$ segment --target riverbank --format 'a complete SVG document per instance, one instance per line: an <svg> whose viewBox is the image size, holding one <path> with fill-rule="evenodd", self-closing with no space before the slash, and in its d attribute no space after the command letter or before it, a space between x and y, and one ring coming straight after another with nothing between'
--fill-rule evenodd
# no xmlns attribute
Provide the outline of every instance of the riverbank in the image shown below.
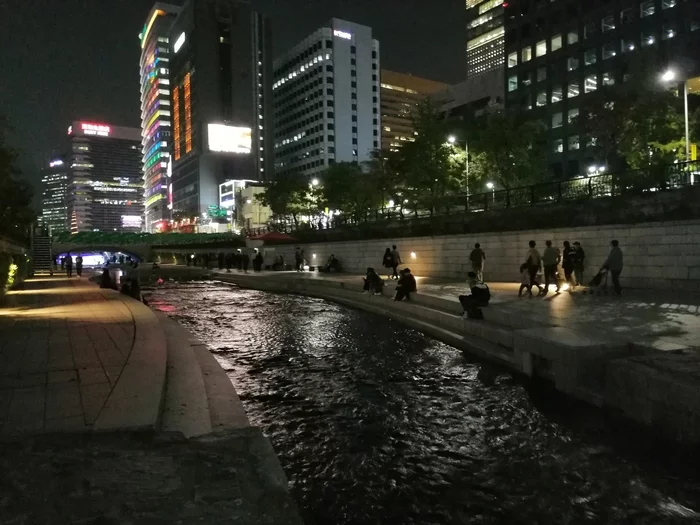
<svg viewBox="0 0 700 525"><path fill-rule="evenodd" d="M236 519L241 523L301 523L296 506L288 494L286 479L270 443L259 429L251 426L230 380L206 347L183 328L135 300L111 290L102 290L84 278L48 277L28 279L19 290L10 291L0 302L0 436L3 443L0 466L7 476L0 492L0 523L84 523L167 522Z"/></svg>
<svg viewBox="0 0 700 525"><path fill-rule="evenodd" d="M464 286L457 283L432 284L419 278L419 292L411 303L389 302L393 286L388 286L383 297L366 296L361 294L361 276L305 274L289 272L256 274L213 272L214 277L243 287L282 293L294 293L323 298L398 320L479 357L505 366L518 373L550 380L559 391L649 426L665 438L691 445L700 444L700 394L696 387L700 378L700 356L692 341L700 322L697 305L661 302L633 297L622 299L575 294L552 295L547 299L513 299L508 285L493 285L494 298L482 321L465 320L458 316L461 310L455 297Z"/></svg>

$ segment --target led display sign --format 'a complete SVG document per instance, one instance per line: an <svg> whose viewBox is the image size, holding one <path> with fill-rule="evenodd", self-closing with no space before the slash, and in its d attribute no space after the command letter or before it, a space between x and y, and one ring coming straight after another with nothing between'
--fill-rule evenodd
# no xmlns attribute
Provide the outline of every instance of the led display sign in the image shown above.
<svg viewBox="0 0 700 525"><path fill-rule="evenodd" d="M208 142L209 150L213 152L220 152L242 154L250 154L252 147L252 128L231 126L222 124L208 124Z"/></svg>
<svg viewBox="0 0 700 525"><path fill-rule="evenodd" d="M179 36L175 42L173 47L174 53L177 53L180 49L184 43L186 38L184 32L179 35Z"/></svg>
<svg viewBox="0 0 700 525"><path fill-rule="evenodd" d="M141 228L142 224L142 217L137 215L122 215L121 217L122 223L122 227L127 228Z"/></svg>
<svg viewBox="0 0 700 525"><path fill-rule="evenodd" d="M337 37L344 39L350 40L352 39L352 35L351 33L339 30L334 30L333 34Z"/></svg>
<svg viewBox="0 0 700 525"><path fill-rule="evenodd" d="M110 135L111 130L110 126L103 125L91 123L81 123L81 129L83 134L88 135L102 136L106 137Z"/></svg>

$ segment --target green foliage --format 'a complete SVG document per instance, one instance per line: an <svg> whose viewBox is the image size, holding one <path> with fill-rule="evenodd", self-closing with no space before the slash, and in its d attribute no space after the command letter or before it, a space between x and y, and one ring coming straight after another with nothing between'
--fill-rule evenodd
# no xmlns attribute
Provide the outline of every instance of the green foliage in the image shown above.
<svg viewBox="0 0 700 525"><path fill-rule="evenodd" d="M31 225L35 219L35 215L32 209L32 187L26 182L17 178L22 174L16 165L17 153L7 144L6 135L6 128L4 120L0 119L0 234L16 239L25 239L27 227Z"/></svg>
<svg viewBox="0 0 700 525"><path fill-rule="evenodd" d="M311 207L310 182L307 177L300 174L287 174L279 177L268 185L266 189L255 197L258 202L262 205L270 208L274 216L281 217L292 216L296 225L298 222L298 216L309 211Z"/></svg>
<svg viewBox="0 0 700 525"><path fill-rule="evenodd" d="M381 184L378 171L365 171L356 163L341 162L330 166L319 178L320 184L318 192L318 207L339 210L345 215L357 220L364 219L369 210L379 208L382 204Z"/></svg>

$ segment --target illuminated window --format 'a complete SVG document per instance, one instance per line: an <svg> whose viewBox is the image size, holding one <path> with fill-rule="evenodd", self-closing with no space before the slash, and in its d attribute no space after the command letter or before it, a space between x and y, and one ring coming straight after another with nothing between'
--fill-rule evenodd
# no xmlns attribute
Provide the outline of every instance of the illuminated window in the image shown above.
<svg viewBox="0 0 700 525"><path fill-rule="evenodd" d="M553 152L556 153L562 153L563 151L563 139L555 139L553 142Z"/></svg>
<svg viewBox="0 0 700 525"><path fill-rule="evenodd" d="M510 75L508 79L508 91L510 92L514 91L518 89L518 84L517 75Z"/></svg>
<svg viewBox="0 0 700 525"><path fill-rule="evenodd" d="M595 64L597 60L596 49L589 49L584 52L584 61L585 65L590 65Z"/></svg>
<svg viewBox="0 0 700 525"><path fill-rule="evenodd" d="M614 30L616 26L615 25L615 19L613 15L609 15L609 16L604 17L601 22L602 28L602 32L606 32Z"/></svg>
<svg viewBox="0 0 700 525"><path fill-rule="evenodd" d="M541 91L537 94L536 99L536 104L538 107L547 105L547 95L546 91Z"/></svg>
<svg viewBox="0 0 700 525"><path fill-rule="evenodd" d="M189 72L185 75L184 88L185 114L185 153L189 153L192 148L191 112L191 103L190 80L190 74Z"/></svg>
<svg viewBox="0 0 700 525"><path fill-rule="evenodd" d="M640 17L652 16L655 12L655 4L654 0L646 0L641 3L640 8Z"/></svg>
<svg viewBox="0 0 700 525"><path fill-rule="evenodd" d="M613 74L608 72L609 73L603 73L601 82L603 86L607 86L614 85L615 83L614 75Z"/></svg>
<svg viewBox="0 0 700 525"><path fill-rule="evenodd" d="M602 59L605 60L613 57L616 56L615 44L613 43L607 43L609 44L605 44L602 48Z"/></svg>
<svg viewBox="0 0 700 525"><path fill-rule="evenodd" d="M561 101L562 99L562 89L560 85L552 86L551 103L556 103Z"/></svg>
<svg viewBox="0 0 700 525"><path fill-rule="evenodd" d="M545 55L547 52L546 41L543 40L538 42L537 43L535 47L536 51L536 57L540 57Z"/></svg>
<svg viewBox="0 0 700 525"><path fill-rule="evenodd" d="M633 51L635 50L636 46L633 40L629 39L624 39L624 37L621 41L621 52L624 53Z"/></svg>
<svg viewBox="0 0 700 525"><path fill-rule="evenodd" d="M527 47L522 49L521 56L521 62L527 62L531 60L532 58L532 51L531 47Z"/></svg>
<svg viewBox="0 0 700 525"><path fill-rule="evenodd" d="M546 79L547 75L547 68L545 67L541 67L537 69L537 82L542 81Z"/></svg>
<svg viewBox="0 0 700 525"><path fill-rule="evenodd" d="M647 46L655 44L656 40L656 38L653 32L647 31L642 34L642 38L641 40L642 46Z"/></svg>
<svg viewBox="0 0 700 525"><path fill-rule="evenodd" d="M567 95L568 98L573 98L578 96L580 92L580 87L578 82L569 82L568 86Z"/></svg>
<svg viewBox="0 0 700 525"><path fill-rule="evenodd" d="M575 57L568 57L567 60L567 70L569 71L573 71L579 68L579 59Z"/></svg>
<svg viewBox="0 0 700 525"><path fill-rule="evenodd" d="M563 125L562 118L562 114L563 113L559 112L558 113L554 113L552 116L552 128L558 128L562 126Z"/></svg>
<svg viewBox="0 0 700 525"><path fill-rule="evenodd" d="M662 9L666 9L671 8L676 6L677 2L676 0L662 0Z"/></svg>
<svg viewBox="0 0 700 525"><path fill-rule="evenodd" d="M508 66L509 68L517 66L517 52L513 52L508 55Z"/></svg>
<svg viewBox="0 0 700 525"><path fill-rule="evenodd" d="M181 157L180 145L180 115L179 111L180 107L179 96L179 85L173 90L173 111L174 117L173 122L174 144L174 159L177 160Z"/></svg>
<svg viewBox="0 0 700 525"><path fill-rule="evenodd" d="M662 39L668 39L676 37L677 32L675 23L671 21L667 22L664 22L662 30Z"/></svg>
<svg viewBox="0 0 700 525"><path fill-rule="evenodd" d="M568 149L569 151L574 150L578 150L579 148L579 135L573 135L569 137L568 142Z"/></svg>
<svg viewBox="0 0 700 525"><path fill-rule="evenodd" d="M587 93L597 90L598 85L597 74L592 74L585 77L584 84L584 92Z"/></svg>
<svg viewBox="0 0 700 525"><path fill-rule="evenodd" d="M568 123L571 124L575 122L579 115L579 108L575 108L568 111Z"/></svg>
<svg viewBox="0 0 700 525"><path fill-rule="evenodd" d="M576 29L572 29L574 30L570 30L567 34L567 42L569 45L574 44L578 42L578 30Z"/></svg>
<svg viewBox="0 0 700 525"><path fill-rule="evenodd" d="M553 52L559 50L562 46L562 37L559 33L559 35L556 35L551 38L551 51Z"/></svg>

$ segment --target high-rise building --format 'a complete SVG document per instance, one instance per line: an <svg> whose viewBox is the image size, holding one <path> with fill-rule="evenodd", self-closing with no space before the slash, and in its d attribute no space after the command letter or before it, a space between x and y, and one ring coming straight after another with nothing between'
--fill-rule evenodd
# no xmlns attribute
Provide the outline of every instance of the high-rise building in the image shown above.
<svg viewBox="0 0 700 525"><path fill-rule="evenodd" d="M467 20L467 44L466 48L467 64L467 77L472 77L488 72L502 69L504 62L504 6L509 4L503 0L466 0Z"/></svg>
<svg viewBox="0 0 700 525"><path fill-rule="evenodd" d="M289 173L302 173L310 176L324 170L333 162L359 162L369 159L372 151L380 147L380 77L379 42L372 38L372 31L369 27L338 19L332 19L325 25L275 59L273 88L275 120L275 172L277 176Z"/></svg>
<svg viewBox="0 0 700 525"><path fill-rule="evenodd" d="M42 169L42 214L40 218L41 225L49 230L52 235L60 232L69 231L70 227L68 216L67 198L68 184L68 166L63 155L53 155L50 160L47 166Z"/></svg>
<svg viewBox="0 0 700 525"><path fill-rule="evenodd" d="M594 161L595 137L584 137L576 118L582 102L601 87L629 81L631 64L635 61L644 61L647 68L657 69L659 76L670 67L675 68L679 80L688 80L689 92L698 87L698 82L690 79L700 73L696 56L700 41L700 3L675 0L628 0L616 2L594 2L587 0L547 3L536 0L511 1L506 8L506 107L520 110L546 123L549 130L551 170L556 177L570 177L585 173Z"/></svg>
<svg viewBox="0 0 700 525"><path fill-rule="evenodd" d="M381 149L394 151L405 142L414 140L414 134L412 118L413 111L420 102L429 96L448 88L447 84L426 79L407 74L381 69L380 95L381 119L382 124Z"/></svg>
<svg viewBox="0 0 700 525"><path fill-rule="evenodd" d="M99 231L142 232L144 210L141 155L141 132L140 128L118 127L95 122L76 121L68 128L68 150L64 160L68 165L68 214L71 232Z"/></svg>
<svg viewBox="0 0 700 525"><path fill-rule="evenodd" d="M212 206L218 205L218 185L227 180L253 179L260 180L269 177L272 165L272 122L267 113L271 102L271 34L269 22L246 4L235 0L187 0L173 24L170 33L170 75L172 126L172 179L173 213L191 218L199 218Z"/></svg>
<svg viewBox="0 0 700 525"><path fill-rule="evenodd" d="M169 64L171 49L169 42L169 30L180 8L176 6L157 2L147 17L140 39L142 49L140 63L141 113L143 180L145 213L144 230L151 232L161 231L167 227L170 217L169 184L167 165L171 151L171 118L169 72Z"/></svg>

